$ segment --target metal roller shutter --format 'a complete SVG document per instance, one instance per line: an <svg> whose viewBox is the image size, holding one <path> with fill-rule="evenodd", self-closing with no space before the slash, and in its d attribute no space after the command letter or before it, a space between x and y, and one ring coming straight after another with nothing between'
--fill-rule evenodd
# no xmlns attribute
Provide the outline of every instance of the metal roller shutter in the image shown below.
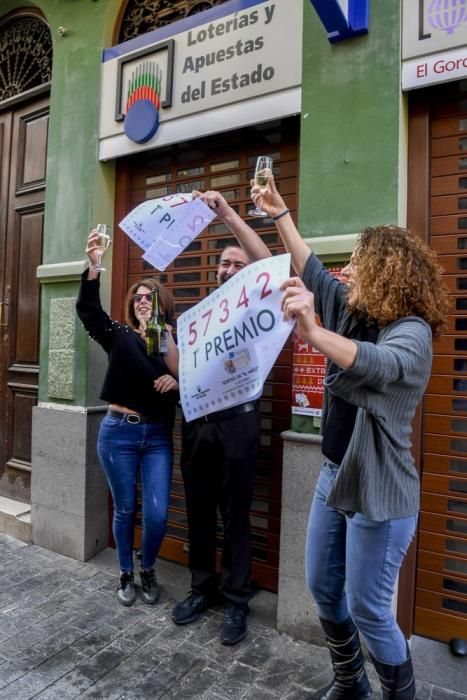
<svg viewBox="0 0 467 700"><path fill-rule="evenodd" d="M438 252L452 300L451 312L447 334L435 342L432 374L425 400L423 447L422 494L420 521L416 592L415 633L445 641L455 637L467 638L467 92L459 94L459 85L442 87L432 98L431 121L431 157L430 246Z"/></svg>

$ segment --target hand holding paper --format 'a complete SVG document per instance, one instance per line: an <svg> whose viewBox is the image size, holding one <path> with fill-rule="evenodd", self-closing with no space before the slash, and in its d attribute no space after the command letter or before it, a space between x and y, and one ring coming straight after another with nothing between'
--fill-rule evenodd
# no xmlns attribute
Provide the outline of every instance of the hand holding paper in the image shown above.
<svg viewBox="0 0 467 700"><path fill-rule="evenodd" d="M193 239L203 231L217 215L199 198L193 199L191 194L180 193L144 202L131 211L119 224L121 229L138 245L145 251L143 258L160 271L164 271L171 262L190 244Z"/></svg>
<svg viewBox="0 0 467 700"><path fill-rule="evenodd" d="M198 304L180 316L177 323L180 358L179 369L179 378L182 407L187 421L249 401L256 400L262 393L264 383L294 324L294 320L284 320L281 308L282 293L279 286L290 273L290 254L285 254L258 261L247 266Z"/></svg>

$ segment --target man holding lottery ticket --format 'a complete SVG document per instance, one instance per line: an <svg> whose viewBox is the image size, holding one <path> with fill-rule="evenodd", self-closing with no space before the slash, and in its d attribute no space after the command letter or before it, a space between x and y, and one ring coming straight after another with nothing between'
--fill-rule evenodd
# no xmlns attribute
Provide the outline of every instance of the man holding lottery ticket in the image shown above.
<svg viewBox="0 0 467 700"><path fill-rule="evenodd" d="M243 640L247 633L248 603L254 593L250 583L250 525L249 516L256 470L256 462L260 432L260 415L258 401L249 401L226 409L210 413L189 422L183 421L181 465L185 488L189 533L189 564L192 577L190 594L172 610L172 620L179 625L194 623L206 609L222 601L224 605L224 616L220 631L220 642L225 645L233 645ZM249 254L240 246L228 246L221 254L217 272L217 283L222 285L251 262L269 256L270 252L259 238L252 238L250 229L217 191L198 195L234 232L240 243L248 241ZM224 534L220 577L216 574L217 510L219 506L223 522Z"/></svg>

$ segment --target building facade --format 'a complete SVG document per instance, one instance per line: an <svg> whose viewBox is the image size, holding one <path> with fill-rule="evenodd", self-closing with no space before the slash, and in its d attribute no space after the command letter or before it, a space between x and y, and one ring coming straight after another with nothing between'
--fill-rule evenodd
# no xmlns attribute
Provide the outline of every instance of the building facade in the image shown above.
<svg viewBox="0 0 467 700"><path fill-rule="evenodd" d="M109 497L95 454L96 434L104 409L98 397L106 359L100 348L90 342L75 317L74 303L84 262L84 243L88 230L98 221L112 223L113 244L102 279L104 303L121 319L124 292L141 274L152 271L117 224L138 202L192 189L220 189L242 216L248 217L250 178L257 155L274 156L275 177L306 241L330 266L346 262L361 227L386 222L408 223L438 251L454 301L449 334L436 344L432 378L415 426L414 448L422 478L422 510L419 532L401 576L398 614L405 631L443 640L467 636L466 360L464 278L464 152L467 117L465 90L467 23L460 10L442 14L433 3L329 2L335 12L323 12L322 3L303 0L184 0L168 3L163 0L41 0L25 6L17 0L3 0L0 19L1 234L1 397L8 409L2 419L0 497L7 503L31 504L32 538L38 544L85 561L109 543ZM291 415L292 345L285 346L266 384L262 402L262 439L252 516L254 548L253 576L261 586L279 593L278 626L308 640L318 633L303 580L303 549L307 512L320 461L316 419ZM159 278L173 290L178 314L200 300L215 286L216 255L232 237L217 220ZM183 485L176 465L164 557L183 563L187 560ZM268 221L247 219L274 251L282 250L274 228ZM34 82L12 59L19 47L34 68ZM152 105L143 120L137 113L142 93ZM175 436L176 455L180 449L178 429Z"/></svg>

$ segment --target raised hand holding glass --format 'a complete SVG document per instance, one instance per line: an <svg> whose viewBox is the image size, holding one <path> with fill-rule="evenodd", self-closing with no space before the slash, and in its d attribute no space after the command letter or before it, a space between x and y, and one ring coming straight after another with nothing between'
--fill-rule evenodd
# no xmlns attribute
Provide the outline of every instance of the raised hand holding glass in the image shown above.
<svg viewBox="0 0 467 700"><path fill-rule="evenodd" d="M95 227L95 231L97 232L98 236L95 242L96 250L96 257L97 259L96 264L92 265L92 270L99 272L105 271L105 268L101 265L102 258L105 252L109 246L111 241L110 234L110 227L106 224L97 224Z"/></svg>
<svg viewBox="0 0 467 700"><path fill-rule="evenodd" d="M268 188L269 181L272 175L273 159L268 156L261 156L257 158L255 170L254 181L256 185L264 189ZM257 217L266 217L270 215L258 207L256 207L248 212L249 215Z"/></svg>

